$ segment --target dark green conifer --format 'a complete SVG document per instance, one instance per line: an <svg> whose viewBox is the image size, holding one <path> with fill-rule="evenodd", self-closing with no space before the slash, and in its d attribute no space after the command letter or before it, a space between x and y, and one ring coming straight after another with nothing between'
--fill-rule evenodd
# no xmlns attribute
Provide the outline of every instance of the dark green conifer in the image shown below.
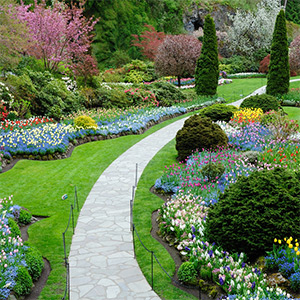
<svg viewBox="0 0 300 300"><path fill-rule="evenodd" d="M215 95L217 90L219 73L218 49L217 44L217 40L215 26L213 19L209 14L205 18L204 29L203 44L200 56L197 62L195 73L195 87L197 95Z"/></svg>
<svg viewBox="0 0 300 300"><path fill-rule="evenodd" d="M287 38L287 34L285 14L283 10L281 10L276 19L271 48L271 52L269 70L267 81L266 93L271 95L284 94L288 92L289 88L289 81L290 77L289 62L288 51L289 53Z"/></svg>

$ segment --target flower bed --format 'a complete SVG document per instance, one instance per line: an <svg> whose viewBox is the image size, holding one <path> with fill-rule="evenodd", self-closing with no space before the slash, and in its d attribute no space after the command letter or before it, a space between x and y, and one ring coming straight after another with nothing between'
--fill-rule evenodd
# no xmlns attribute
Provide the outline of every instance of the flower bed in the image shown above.
<svg viewBox="0 0 300 300"><path fill-rule="evenodd" d="M10 227L8 225L8 218L10 217L14 218L14 215L17 214L21 207L15 206L12 203L12 196L7 199L0 199L0 226L1 242L0 265L0 299L7 299L11 291L16 284L15 278L16 279L19 265L26 266L26 263L24 259L24 253L25 247L23 244L22 240L19 236L15 237L12 236Z"/></svg>
<svg viewBox="0 0 300 300"><path fill-rule="evenodd" d="M286 299L291 298L290 294L278 288L270 288L265 274L257 267L246 264L243 254L231 254L213 243L209 243L205 235L206 217L211 206L218 202L219 196L227 187L236 182L239 176L248 176L252 172L256 170L272 169L276 167L298 169L300 162L299 148L300 144L299 140L293 139L297 134L291 131L287 139L279 141L273 131L260 123L261 113L256 111L239 112L229 123L218 122L228 136L230 148L211 152L205 151L195 152L187 159L186 164L180 163L165 167L165 173L155 182L155 189L173 194L172 199L163 205L159 211L159 220L160 234L168 237L179 251L184 259L192 263L203 279L215 281L228 295L225 299ZM297 244L291 245L291 241L288 247L271 252L266 259L266 264L278 270L288 277L291 283L291 287L295 292L300 290L300 252ZM203 171L208 164L221 164L225 167L223 174L209 179ZM250 156L242 152L250 150Z"/></svg>
<svg viewBox="0 0 300 300"><path fill-rule="evenodd" d="M147 108L140 109L134 113L128 112L128 113L113 120L110 117L109 120L101 119L97 122L98 126L97 130L91 129L75 129L73 125L69 124L57 123L52 124L48 123L41 126L28 129L13 130L8 132L5 131L0 134L0 146L5 156L8 157L15 155L26 154L39 155L52 154L56 152L62 153L66 151L70 141L87 136L99 135L104 136L125 133L136 133L141 129L146 127L149 122L156 122L165 116L168 116L185 113L187 109L178 107L160 107L151 109Z"/></svg>

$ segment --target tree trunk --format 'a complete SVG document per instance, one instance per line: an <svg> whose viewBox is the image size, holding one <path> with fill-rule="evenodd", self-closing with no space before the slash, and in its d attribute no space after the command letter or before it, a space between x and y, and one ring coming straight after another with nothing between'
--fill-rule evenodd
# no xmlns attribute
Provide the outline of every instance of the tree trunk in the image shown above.
<svg viewBox="0 0 300 300"><path fill-rule="evenodd" d="M179 75L178 77L178 88L182 87L181 86L181 82L180 81L181 77Z"/></svg>

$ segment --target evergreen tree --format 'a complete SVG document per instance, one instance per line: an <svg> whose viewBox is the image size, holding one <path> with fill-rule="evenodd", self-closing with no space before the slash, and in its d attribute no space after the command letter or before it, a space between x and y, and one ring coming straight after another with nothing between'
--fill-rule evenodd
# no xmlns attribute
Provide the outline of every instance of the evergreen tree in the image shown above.
<svg viewBox="0 0 300 300"><path fill-rule="evenodd" d="M280 94L284 94L288 92L289 88L289 79L290 75L289 64L289 58L288 56L289 52L287 38L287 34L285 14L283 10L281 10L276 19L271 48L271 52L269 70L267 81L266 93L272 95Z"/></svg>
<svg viewBox="0 0 300 300"><path fill-rule="evenodd" d="M197 61L195 73L195 83L196 93L199 95L215 95L218 86L219 66L218 55L217 40L215 26L213 19L209 14L205 18L204 29L203 44L200 56Z"/></svg>

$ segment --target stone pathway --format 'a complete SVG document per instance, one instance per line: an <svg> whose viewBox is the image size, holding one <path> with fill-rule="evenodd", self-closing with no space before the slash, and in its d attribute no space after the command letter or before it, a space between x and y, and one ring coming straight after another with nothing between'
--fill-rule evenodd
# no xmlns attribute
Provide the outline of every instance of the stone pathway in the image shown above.
<svg viewBox="0 0 300 300"><path fill-rule="evenodd" d="M178 130L182 128L185 118L175 122L165 127L140 141L124 153L109 166L101 175L88 196L80 213L73 238L69 256L70 268L70 282L71 300L127 299L132 300L160 299L147 282L134 258L132 236L130 229L130 200L132 196L132 187L135 183L136 162L138 166L138 180L148 163L161 148L174 138ZM265 85L248 96L265 93ZM230 104L239 106L245 98Z"/></svg>
<svg viewBox="0 0 300 300"><path fill-rule="evenodd" d="M142 299L160 299L149 285L134 258L132 236L130 229L130 200L132 196L132 187L135 183L136 162L138 166L138 180L148 163L161 148L174 138L178 130L182 128L185 118L171 124L145 138L126 151L103 172L88 196L80 213L73 238L69 257L70 267L70 287L72 300L127 299L137 300Z"/></svg>

